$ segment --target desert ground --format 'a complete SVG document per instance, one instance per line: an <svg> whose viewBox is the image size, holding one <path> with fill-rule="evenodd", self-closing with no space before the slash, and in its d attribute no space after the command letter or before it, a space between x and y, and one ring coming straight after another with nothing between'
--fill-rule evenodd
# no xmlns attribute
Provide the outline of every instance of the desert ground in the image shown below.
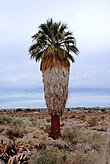
<svg viewBox="0 0 110 164"><path fill-rule="evenodd" d="M11 164L44 164L110 164L110 108L100 108L84 109L78 108L69 110L69 109L66 110L60 120L61 124L61 138L54 140L49 137L50 125L50 117L45 109L22 109L18 109L6 110L0 110L0 164L6 163Z"/></svg>

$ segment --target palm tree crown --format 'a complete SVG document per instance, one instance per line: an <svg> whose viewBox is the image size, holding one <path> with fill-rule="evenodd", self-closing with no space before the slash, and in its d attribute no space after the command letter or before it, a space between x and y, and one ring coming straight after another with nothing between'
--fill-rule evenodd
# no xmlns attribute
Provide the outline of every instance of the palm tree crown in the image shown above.
<svg viewBox="0 0 110 164"><path fill-rule="evenodd" d="M36 34L32 36L33 41L33 45L29 48L29 53L31 54L31 58L35 58L36 61L42 60L47 54L51 54L57 55L60 60L65 60L66 58L68 62L68 59L74 62L74 58L73 57L70 53L72 52L76 54L79 52L76 46L76 41L74 37L73 38L73 33L69 31L67 31L67 25L60 22L58 23L52 21L54 20L50 19L45 22L47 23L44 23L39 26L39 30Z"/></svg>

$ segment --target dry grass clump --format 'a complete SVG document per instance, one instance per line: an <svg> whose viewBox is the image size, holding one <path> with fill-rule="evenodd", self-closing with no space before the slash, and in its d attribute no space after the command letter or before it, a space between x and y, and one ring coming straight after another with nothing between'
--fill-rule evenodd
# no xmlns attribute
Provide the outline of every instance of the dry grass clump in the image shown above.
<svg viewBox="0 0 110 164"><path fill-rule="evenodd" d="M4 151L6 147L6 145L2 139L0 142L0 153L1 155Z"/></svg>
<svg viewBox="0 0 110 164"><path fill-rule="evenodd" d="M0 125L0 133L2 133L4 131L5 127L5 125Z"/></svg>
<svg viewBox="0 0 110 164"><path fill-rule="evenodd" d="M32 120L31 122L31 126L34 127L35 127L39 124L38 123L36 120Z"/></svg>
<svg viewBox="0 0 110 164"><path fill-rule="evenodd" d="M45 132L42 130L36 129L32 134L28 134L32 136L32 138L41 139L42 137L45 138L46 136Z"/></svg>
<svg viewBox="0 0 110 164"><path fill-rule="evenodd" d="M77 119L84 121L86 120L86 119L84 114L80 114L76 116L76 120Z"/></svg>
<svg viewBox="0 0 110 164"><path fill-rule="evenodd" d="M48 123L51 122L51 119L47 117L46 120Z"/></svg>
<svg viewBox="0 0 110 164"><path fill-rule="evenodd" d="M65 114L65 116L64 114L61 118L61 121L69 120L68 119L69 116Z"/></svg>
<svg viewBox="0 0 110 164"><path fill-rule="evenodd" d="M15 138L23 138L24 134L23 135L23 131L18 128L13 127L13 128L6 129L8 130L4 133L8 136L8 138L12 139Z"/></svg>
<svg viewBox="0 0 110 164"><path fill-rule="evenodd" d="M90 155L87 153L86 153L82 150L76 150L76 151L69 154L68 157L66 164L99 164L98 161L99 160L97 160L93 158L92 159L92 155Z"/></svg>
<svg viewBox="0 0 110 164"><path fill-rule="evenodd" d="M70 115L70 119L75 118L76 118L76 114L74 113Z"/></svg>
<svg viewBox="0 0 110 164"><path fill-rule="evenodd" d="M29 138L23 137L25 138L20 139L22 138L15 139L17 140L15 142L18 148L19 152L26 151L30 151L34 149L36 144L38 144L38 143L34 138L28 137Z"/></svg>
<svg viewBox="0 0 110 164"><path fill-rule="evenodd" d="M0 130L2 135L6 135L9 139L19 138L23 138L23 137L25 133L23 122L21 119L11 118L9 118L9 120L5 125L1 125ZM6 120L8 120L8 118L5 117L5 121Z"/></svg>
<svg viewBox="0 0 110 164"><path fill-rule="evenodd" d="M98 121L97 117L92 117L87 120L87 125L91 126L95 126L98 125Z"/></svg>
<svg viewBox="0 0 110 164"><path fill-rule="evenodd" d="M100 141L105 138L105 135L101 134L103 133L94 132L92 136L92 140L95 141Z"/></svg>
<svg viewBox="0 0 110 164"><path fill-rule="evenodd" d="M96 143L100 145L101 146L102 146L101 143L103 144L106 140L105 137L106 139L107 135L102 133L96 132L97 131L94 132L80 131L80 136L76 138L78 143L84 144L85 146L85 144L94 145Z"/></svg>

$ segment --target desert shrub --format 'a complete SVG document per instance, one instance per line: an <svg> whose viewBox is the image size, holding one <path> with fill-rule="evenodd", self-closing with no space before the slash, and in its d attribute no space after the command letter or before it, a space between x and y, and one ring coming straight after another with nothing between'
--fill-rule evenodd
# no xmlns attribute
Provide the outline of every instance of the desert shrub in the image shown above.
<svg viewBox="0 0 110 164"><path fill-rule="evenodd" d="M4 130L5 126L3 125L1 125L0 128L0 132L1 134Z"/></svg>
<svg viewBox="0 0 110 164"><path fill-rule="evenodd" d="M0 124L10 124L12 121L12 119L5 116L0 116Z"/></svg>
<svg viewBox="0 0 110 164"><path fill-rule="evenodd" d="M31 123L32 128L33 127L36 127L38 124L39 123L35 120L34 119Z"/></svg>
<svg viewBox="0 0 110 164"><path fill-rule="evenodd" d="M50 118L47 117L46 120L48 122L50 122Z"/></svg>
<svg viewBox="0 0 110 164"><path fill-rule="evenodd" d="M16 126L24 124L23 123L23 121L19 119L16 119L12 120L12 125Z"/></svg>
<svg viewBox="0 0 110 164"><path fill-rule="evenodd" d="M57 148L53 147L51 147L51 148L43 150L40 155L40 157L33 163L36 164L64 164L64 162L65 162L67 158L66 159L66 155L65 155L58 150Z"/></svg>
<svg viewBox="0 0 110 164"><path fill-rule="evenodd" d="M21 129L16 128L9 128L11 129L7 129L6 134L9 138L14 138L14 137L18 138L22 138L23 136L23 132L19 130Z"/></svg>
<svg viewBox="0 0 110 164"><path fill-rule="evenodd" d="M102 145L102 143L103 145L106 140L105 137L106 139L106 135L103 134L98 132L93 132L91 133L87 132L89 133L85 132L87 133L83 132L82 132L81 136L79 138L79 142L83 144L87 144L92 145L93 149L95 149L95 150L100 148Z"/></svg>
<svg viewBox="0 0 110 164"><path fill-rule="evenodd" d="M71 114L70 116L70 120L72 118L76 118L76 114Z"/></svg>
<svg viewBox="0 0 110 164"><path fill-rule="evenodd" d="M49 133L51 128L51 125L50 124L46 124L44 130L46 133Z"/></svg>
<svg viewBox="0 0 110 164"><path fill-rule="evenodd" d="M60 162L61 160L61 164L63 164L67 159L67 155L65 153L61 158Z"/></svg>
<svg viewBox="0 0 110 164"><path fill-rule="evenodd" d="M35 160L35 164L45 164L43 163L48 164L56 164L57 162L57 160L55 156L54 157L50 156L49 152L46 150L47 151L43 151L40 156L40 157L36 162Z"/></svg>
<svg viewBox="0 0 110 164"><path fill-rule="evenodd" d="M100 141L102 138L102 134L100 133L95 132L94 134L93 132L92 139L95 141Z"/></svg>
<svg viewBox="0 0 110 164"><path fill-rule="evenodd" d="M90 126L96 126L98 122L97 123L97 118L96 117L92 117L87 120L87 124Z"/></svg>
<svg viewBox="0 0 110 164"><path fill-rule="evenodd" d="M26 112L32 112L32 109L28 108L27 108L23 111Z"/></svg>
<svg viewBox="0 0 110 164"><path fill-rule="evenodd" d="M18 108L14 111L18 112L22 112L24 110L22 108Z"/></svg>
<svg viewBox="0 0 110 164"><path fill-rule="evenodd" d="M83 114L81 114L76 117L76 118L80 120L85 121L85 115Z"/></svg>
<svg viewBox="0 0 110 164"><path fill-rule="evenodd" d="M101 151L101 146L103 145L103 139L104 141L106 137L105 137L100 133L97 132L93 133L93 135L91 137L92 148L93 146L94 150L99 151ZM101 144L102 142L102 145Z"/></svg>
<svg viewBox="0 0 110 164"><path fill-rule="evenodd" d="M74 128L75 129L65 128L62 134L62 138L67 141L71 141L75 138L80 136L81 134L78 130Z"/></svg>
<svg viewBox="0 0 110 164"><path fill-rule="evenodd" d="M73 157L69 158L70 162L69 160L68 163L73 164L94 164L94 163L91 159L91 158L86 155L88 154L85 154L79 151L80 152L76 152L75 156L74 154Z"/></svg>
<svg viewBox="0 0 110 164"><path fill-rule="evenodd" d="M100 118L102 119L103 122L105 118L103 114Z"/></svg>

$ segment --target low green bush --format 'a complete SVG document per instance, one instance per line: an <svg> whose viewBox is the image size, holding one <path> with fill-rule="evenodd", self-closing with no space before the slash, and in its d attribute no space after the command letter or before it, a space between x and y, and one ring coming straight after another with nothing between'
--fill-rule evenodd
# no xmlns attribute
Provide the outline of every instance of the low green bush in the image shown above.
<svg viewBox="0 0 110 164"><path fill-rule="evenodd" d="M81 134L77 129L75 129L65 128L62 134L62 136L63 140L67 141L71 141L75 138L79 137Z"/></svg>
<svg viewBox="0 0 110 164"><path fill-rule="evenodd" d="M51 125L50 124L46 124L45 127L45 129L44 129L46 133L49 133L51 129Z"/></svg>
<svg viewBox="0 0 110 164"><path fill-rule="evenodd" d="M67 158L66 155L61 152L56 148L55 147L51 147L51 148L43 150L40 155L40 157L33 163L36 164L64 164L64 162L65 162Z"/></svg>
<svg viewBox="0 0 110 164"><path fill-rule="evenodd" d="M10 124L12 121L12 119L5 116L0 116L0 124Z"/></svg>
<svg viewBox="0 0 110 164"><path fill-rule="evenodd" d="M12 121L12 125L16 126L24 124L23 123L23 121L19 119L13 119Z"/></svg>

